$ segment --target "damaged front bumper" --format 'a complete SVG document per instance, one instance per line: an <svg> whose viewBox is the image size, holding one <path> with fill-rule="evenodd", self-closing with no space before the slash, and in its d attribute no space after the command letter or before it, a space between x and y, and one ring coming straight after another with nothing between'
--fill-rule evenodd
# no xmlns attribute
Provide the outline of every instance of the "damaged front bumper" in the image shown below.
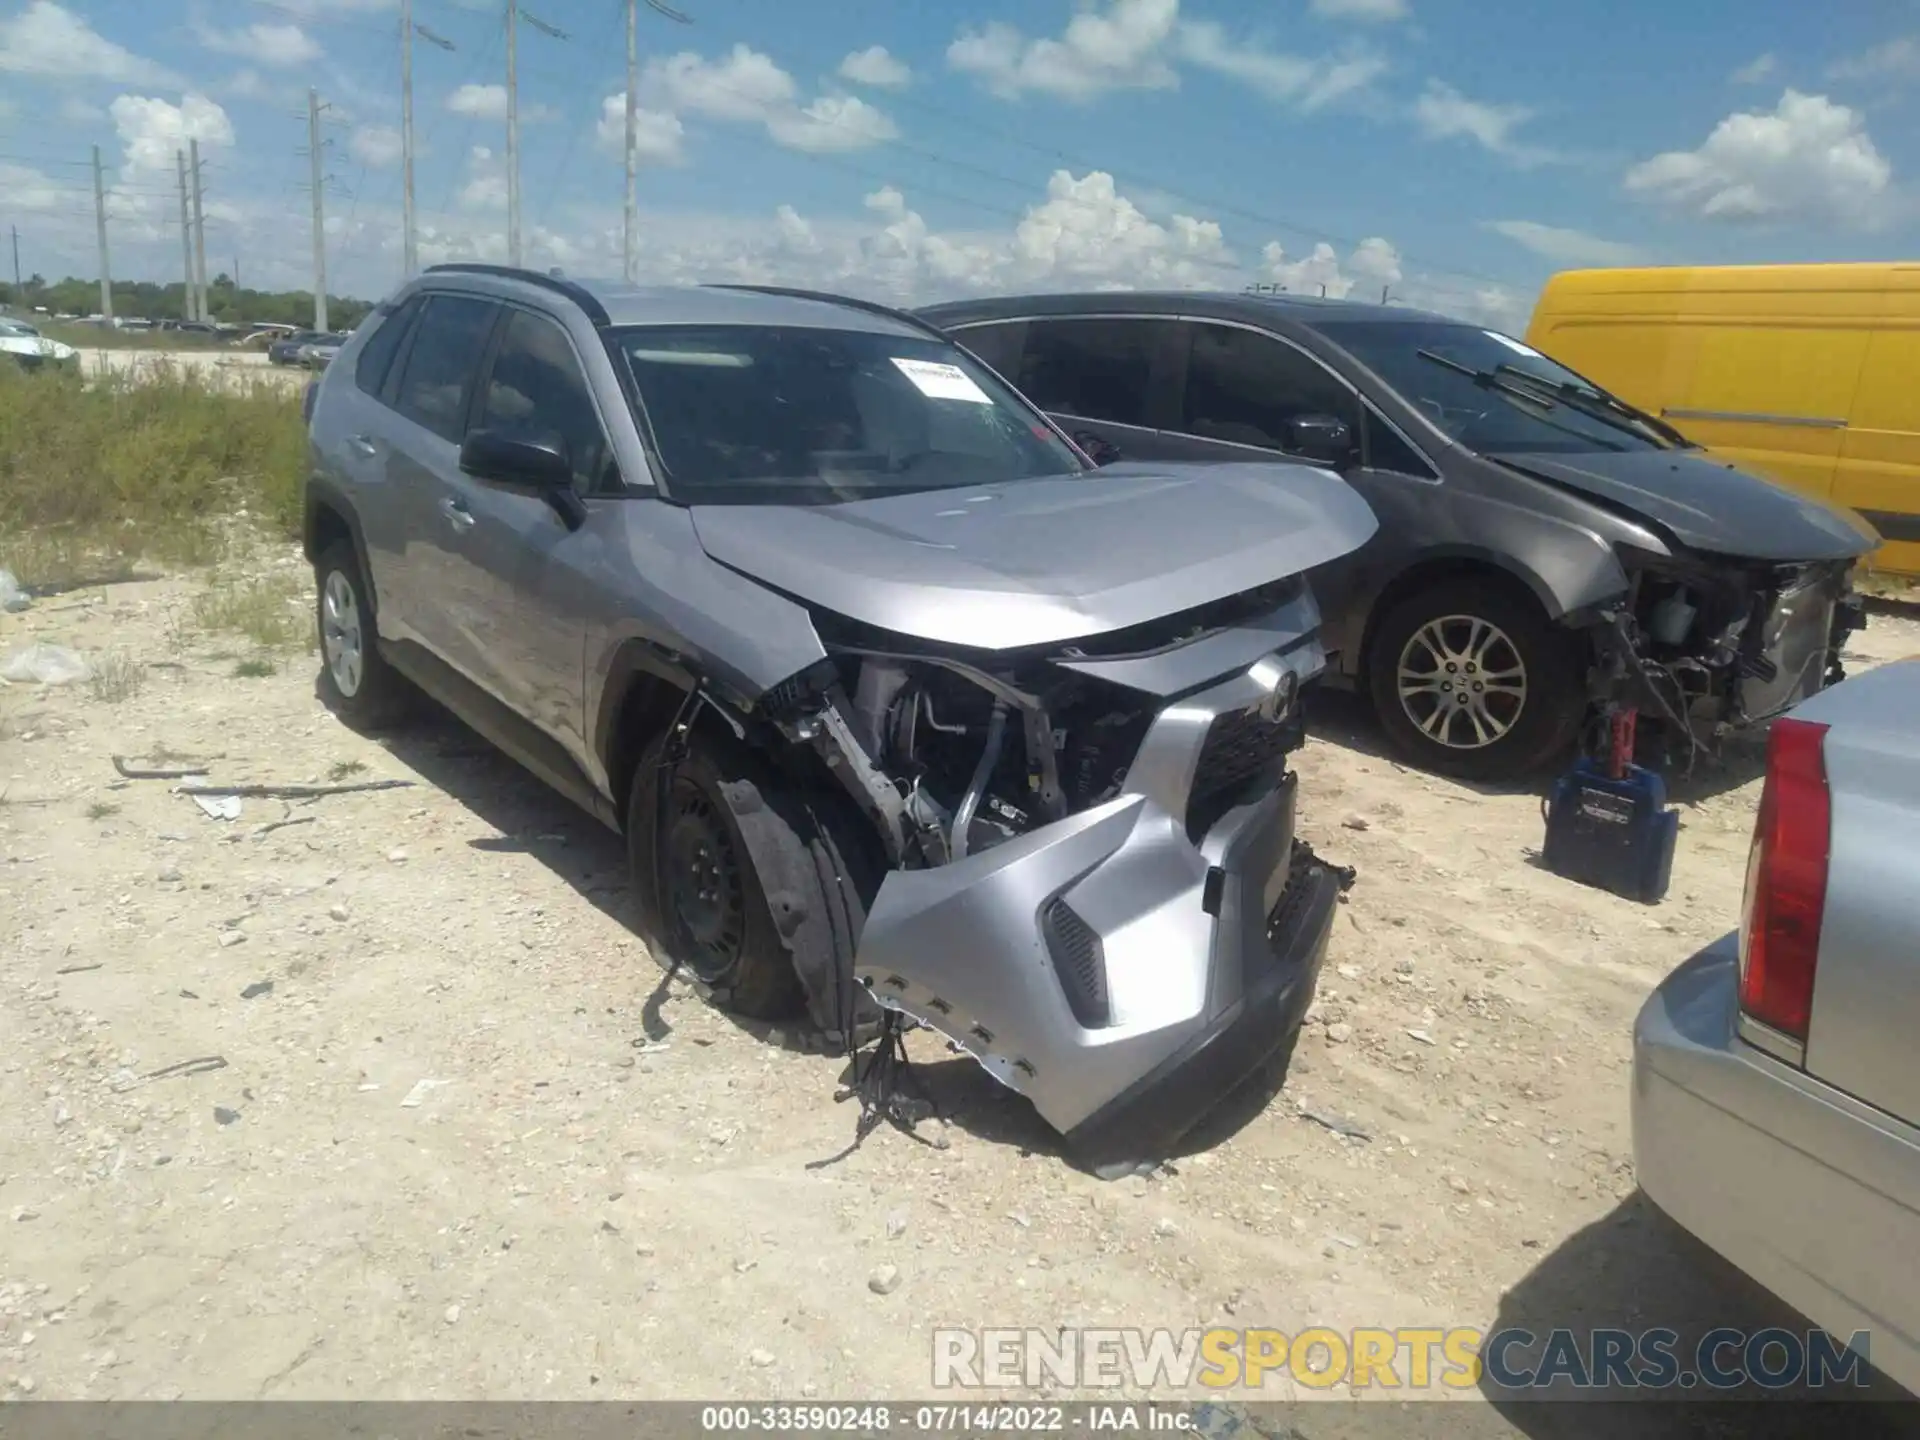
<svg viewBox="0 0 1920 1440"><path fill-rule="evenodd" d="M1035 1107L1081 1164L1106 1176L1157 1163L1221 1099L1289 1044L1311 997L1330 931L1338 883L1294 838L1294 777L1281 771L1283 751L1250 782L1222 798L1207 782L1284 724L1296 723L1300 688L1325 665L1317 639L1265 657L1233 678L1168 705L1155 717L1115 798L948 865L889 873L868 914L853 971L877 1002L937 1029Z"/></svg>

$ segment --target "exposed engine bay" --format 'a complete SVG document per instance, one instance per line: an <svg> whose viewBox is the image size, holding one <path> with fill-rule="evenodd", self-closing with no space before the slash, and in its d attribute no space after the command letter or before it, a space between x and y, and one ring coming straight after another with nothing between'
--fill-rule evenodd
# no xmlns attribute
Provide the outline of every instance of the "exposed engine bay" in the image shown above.
<svg viewBox="0 0 1920 1440"><path fill-rule="evenodd" d="M1164 1144L1292 1033L1311 993L1339 879L1293 838L1293 781L1286 759L1305 740L1300 692L1324 667L1316 607L1303 581L1294 578L1120 632L1023 651L978 652L891 635L826 613L814 616L829 656L766 697L759 709L792 743L809 748L873 822L889 866L867 918L853 969L865 1001L938 1031L1018 1092L1097 1165L1124 1165ZM1208 1047L1206 1066L1180 1061L1182 1098L1169 1110L1157 1072L1194 1044ZM1143 1085L1163 1114L1147 1124L1129 1092Z"/></svg>
<svg viewBox="0 0 1920 1440"><path fill-rule="evenodd" d="M1849 585L1849 562L1779 564L1719 557L1686 561L1635 554L1629 567L1630 588L1619 604L1599 610L1593 629L1596 648L1593 699L1637 708L1674 761L1689 769L1696 760L1716 756L1726 735L1770 719L1816 691L1845 678L1840 657L1847 636L1866 625L1864 607Z"/></svg>

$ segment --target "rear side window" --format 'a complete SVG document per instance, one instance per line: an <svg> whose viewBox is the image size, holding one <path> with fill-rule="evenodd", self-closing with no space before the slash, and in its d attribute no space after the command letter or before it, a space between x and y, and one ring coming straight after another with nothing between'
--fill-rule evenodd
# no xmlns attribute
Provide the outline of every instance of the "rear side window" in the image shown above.
<svg viewBox="0 0 1920 1440"><path fill-rule="evenodd" d="M1149 392L1158 327L1154 323L1123 319L1030 320L1016 386L1042 410L1083 418L1137 426L1148 426Z"/></svg>
<svg viewBox="0 0 1920 1440"><path fill-rule="evenodd" d="M617 484L617 471L610 476L610 449L577 357L563 330L552 321L518 309L511 313L490 373L479 426L527 439L560 441L573 467L575 489L590 494Z"/></svg>
<svg viewBox="0 0 1920 1440"><path fill-rule="evenodd" d="M378 396L383 389L394 358L405 335L407 327L420 308L420 301L416 298L377 319L376 326L360 353L355 369L355 382L358 388L369 395Z"/></svg>
<svg viewBox="0 0 1920 1440"><path fill-rule="evenodd" d="M427 300L407 356L394 403L401 413L450 442L459 443L464 435L465 419L481 353L499 310L493 302L465 296L436 295Z"/></svg>
<svg viewBox="0 0 1920 1440"><path fill-rule="evenodd" d="M1307 415L1329 415L1356 427L1360 418L1354 396L1322 364L1295 348L1269 336L1230 326L1193 325L1181 429L1194 436L1284 451L1289 450L1288 421Z"/></svg>

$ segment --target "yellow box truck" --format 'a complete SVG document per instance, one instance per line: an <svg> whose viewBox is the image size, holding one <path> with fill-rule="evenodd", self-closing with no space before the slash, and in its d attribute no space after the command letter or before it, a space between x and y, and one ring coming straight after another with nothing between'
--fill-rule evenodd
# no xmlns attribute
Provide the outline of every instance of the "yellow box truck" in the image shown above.
<svg viewBox="0 0 1920 1440"><path fill-rule="evenodd" d="M1551 278L1539 299L1525 339L1535 348L1673 425L1714 454L1785 484L1854 508L1879 530L1886 542L1871 560L1875 569L1920 576L1920 263L1629 268L1564 272Z"/></svg>

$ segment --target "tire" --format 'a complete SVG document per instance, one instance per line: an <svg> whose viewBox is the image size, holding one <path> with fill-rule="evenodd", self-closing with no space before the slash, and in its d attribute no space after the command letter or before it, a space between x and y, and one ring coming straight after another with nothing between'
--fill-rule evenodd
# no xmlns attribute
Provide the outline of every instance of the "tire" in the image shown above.
<svg viewBox="0 0 1920 1440"><path fill-rule="evenodd" d="M320 691L327 706L354 729L375 729L397 722L408 711L412 695L406 680L380 656L367 581L352 543L343 539L327 547L315 562L317 628L321 652Z"/></svg>
<svg viewBox="0 0 1920 1440"><path fill-rule="evenodd" d="M1368 652L1368 685L1373 705L1393 749L1422 769L1473 781L1514 781L1526 778L1566 750L1578 732L1588 708L1578 638L1553 626L1534 599L1516 586L1478 577L1445 581L1398 600L1376 625Z"/></svg>
<svg viewBox="0 0 1920 1440"><path fill-rule="evenodd" d="M628 804L628 860L643 932L665 961L697 979L721 1008L757 1020L785 1020L803 1011L807 999L785 934L799 918L822 911L811 853L793 826L778 819L769 829L791 884L775 884L778 905L771 901L742 828L742 818L777 817L767 803L771 784L743 750L695 731L686 757L673 767L667 783L667 814L658 814L664 739L651 746L638 764Z"/></svg>

